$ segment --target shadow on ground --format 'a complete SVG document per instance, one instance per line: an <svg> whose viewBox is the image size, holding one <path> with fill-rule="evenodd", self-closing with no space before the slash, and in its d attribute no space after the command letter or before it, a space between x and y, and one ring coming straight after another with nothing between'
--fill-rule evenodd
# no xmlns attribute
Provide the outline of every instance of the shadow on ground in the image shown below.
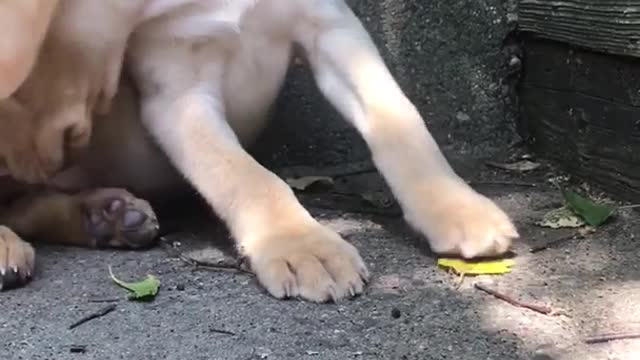
<svg viewBox="0 0 640 360"><path fill-rule="evenodd" d="M629 340L593 345L582 344L585 336L615 331L631 331L640 327L639 317L640 272L637 261L640 251L634 236L640 226L631 209L621 211L613 221L585 239L564 241L549 249L531 255L528 248L562 235L561 230L544 230L533 225L544 213L560 204L560 194L541 180L548 174L514 177L491 171L475 172L476 189L494 198L517 222L524 238L515 246L517 264L512 273L503 276L467 278L459 285L458 278L436 267L434 258L417 243L418 239L398 217L363 214L309 207L317 218L335 229L360 249L374 276L364 296L337 304L316 305L298 301L278 301L265 294L250 275L233 271L198 270L160 248L142 252L100 251L52 247L39 248L39 264L36 280L24 289L3 293L0 320L0 353L3 359L115 359L120 358L161 359L535 359L585 359L636 359L640 351L640 341ZM179 250L184 253L218 257L212 246L228 244L227 233L204 213L192 215L183 225L191 234L175 232L171 240L180 242ZM109 280L108 265L123 279L140 278L151 272L162 281L161 291L153 303L136 303L123 300L124 293ZM527 302L549 305L566 315L550 316L519 308L474 289L474 281ZM68 331L69 324L106 305L100 301L114 301L118 308L114 312ZM70 353L80 345L85 353ZM508 185L532 183L536 187Z"/></svg>

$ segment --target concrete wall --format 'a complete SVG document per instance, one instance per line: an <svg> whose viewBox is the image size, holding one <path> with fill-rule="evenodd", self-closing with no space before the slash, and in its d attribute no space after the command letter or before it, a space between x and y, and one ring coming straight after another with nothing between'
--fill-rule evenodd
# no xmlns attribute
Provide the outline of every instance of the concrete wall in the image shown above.
<svg viewBox="0 0 640 360"><path fill-rule="evenodd" d="M502 43L513 27L513 6L506 0L350 0L349 3L371 33L385 60L401 86L422 113L428 126L449 157L463 156L476 158L490 156L506 144L515 140L513 125L516 112L510 87L503 81L508 73L509 49L505 50ZM275 118L254 152L258 158L270 165L323 165L365 159L370 157L361 139L340 117L319 93L307 68L294 65L275 110Z"/></svg>

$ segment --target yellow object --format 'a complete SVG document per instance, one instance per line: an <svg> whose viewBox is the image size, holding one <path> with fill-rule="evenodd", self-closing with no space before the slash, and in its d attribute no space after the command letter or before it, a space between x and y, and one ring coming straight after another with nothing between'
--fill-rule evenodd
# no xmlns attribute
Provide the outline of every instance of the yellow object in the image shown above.
<svg viewBox="0 0 640 360"><path fill-rule="evenodd" d="M470 262L458 259L440 258L437 262L438 266L453 270L456 274L473 275L488 275L503 274L511 272L511 267L515 265L515 261L511 259L496 260L492 261Z"/></svg>

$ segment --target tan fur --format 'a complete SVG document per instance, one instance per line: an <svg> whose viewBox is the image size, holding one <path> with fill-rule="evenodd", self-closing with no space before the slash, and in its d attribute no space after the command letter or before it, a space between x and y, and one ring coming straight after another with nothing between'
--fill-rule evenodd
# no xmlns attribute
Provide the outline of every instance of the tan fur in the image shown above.
<svg viewBox="0 0 640 360"><path fill-rule="evenodd" d="M58 0L43 1L39 0L23 0L19 1L0 1L0 22L3 32L0 38L0 100L6 99L22 84L31 71L36 61L39 50L58 5Z"/></svg>
<svg viewBox="0 0 640 360"><path fill-rule="evenodd" d="M0 164L4 158L11 176L23 181L41 183L63 167L65 160L65 147L76 149L85 147L91 137L93 112L106 113L117 88L127 40L137 22L141 19L143 7L147 0L111 0L105 1L87 0L61 0L43 43L41 32L32 33L22 28L23 33L16 32L11 40L26 42L24 54L18 53L19 58L12 58L14 49L8 46L0 47L0 59L9 59L24 62L25 66L17 71L27 71L26 65L34 63L21 78L21 86L12 92L11 98L0 101L0 108L10 106L3 103L9 101L17 103L30 111L20 119L1 119L0 124L0 133L20 135L14 142L6 141L0 154ZM17 12L23 5L21 1L3 2L0 10ZM31 122L30 131L15 131L12 127L17 122ZM24 13L22 16L16 15L16 22L26 28L30 18ZM3 77L2 86L10 86L16 82L8 78L6 85ZM56 2L52 1L42 8L43 14ZM38 31L42 28L45 20L42 14L39 25Z"/></svg>
<svg viewBox="0 0 640 360"><path fill-rule="evenodd" d="M278 93L287 68L292 44L299 44L305 51L319 87L323 94L362 135L371 149L374 161L401 204L408 223L422 233L436 252L458 254L467 257L503 254L518 233L509 218L490 200L474 191L452 170L425 126L425 122L390 74L369 36L357 18L342 0L235 0L231 2L210 0L194 3L166 16L145 22L135 32L129 45L127 66L141 92L139 121L131 99L116 98L113 111L119 111L119 122L109 119L99 121L106 127L94 134L97 147L92 147L73 176L78 184L113 186L137 186L146 189L173 191L182 185L173 172L165 172L164 152L169 162L204 198L228 226L242 253L247 256L262 285L275 297L299 296L312 301L339 299L361 293L369 272L357 250L334 231L321 225L303 208L285 183L258 163L243 149L263 126L266 112ZM206 28L194 21L202 14L219 21L219 27L207 36L175 36L175 32L193 33ZM108 179L98 178L95 166L98 162L105 167L119 169ZM144 173L145 181L136 183L134 175ZM147 131L157 143L157 147L146 137Z"/></svg>

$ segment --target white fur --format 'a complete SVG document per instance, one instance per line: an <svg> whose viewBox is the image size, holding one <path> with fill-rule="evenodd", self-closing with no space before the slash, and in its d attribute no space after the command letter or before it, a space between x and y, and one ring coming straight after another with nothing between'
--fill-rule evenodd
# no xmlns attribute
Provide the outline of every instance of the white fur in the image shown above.
<svg viewBox="0 0 640 360"><path fill-rule="evenodd" d="M141 123L165 154L172 165L204 198L228 226L240 249L248 258L262 285L275 297L298 296L314 301L337 299L362 292L369 273L357 250L333 231L317 223L300 204L287 184L255 161L244 149L264 126L267 112L281 88L294 44L304 48L320 91L362 135L371 150L374 161L396 196L409 223L426 237L434 251L460 254L466 257L502 254L518 234L510 220L493 202L473 190L455 174L427 129L424 120L393 78L363 26L343 0L147 0L144 19L131 37L126 64L140 90ZM131 186L139 188L170 191L179 184L136 119L134 101L121 96L109 118L100 121L88 163L101 164L115 172L109 176L94 175L93 184Z"/></svg>

